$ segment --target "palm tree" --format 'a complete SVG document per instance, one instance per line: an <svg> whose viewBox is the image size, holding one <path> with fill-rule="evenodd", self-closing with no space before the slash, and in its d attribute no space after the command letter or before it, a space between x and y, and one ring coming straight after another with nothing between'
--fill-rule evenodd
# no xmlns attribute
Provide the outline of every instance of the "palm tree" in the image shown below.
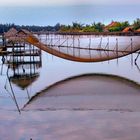
<svg viewBox="0 0 140 140"><path fill-rule="evenodd" d="M135 21L134 19L133 28L136 30L140 28L140 19L138 17Z"/></svg>

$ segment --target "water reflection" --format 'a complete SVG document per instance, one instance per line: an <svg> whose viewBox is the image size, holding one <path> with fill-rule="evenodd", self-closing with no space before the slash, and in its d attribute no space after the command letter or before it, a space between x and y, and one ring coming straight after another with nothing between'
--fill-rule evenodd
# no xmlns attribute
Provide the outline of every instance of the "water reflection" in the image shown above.
<svg viewBox="0 0 140 140"><path fill-rule="evenodd" d="M138 83L140 83L140 79L138 78L140 73L139 68L139 58L137 63L131 62L131 60L132 56L121 58L117 60L113 60L108 62L97 63L93 63L93 64L73 62L61 59L50 55L43 52L42 54L42 58L43 60L41 65L39 64L34 63L30 64L29 63L25 64L23 64L7 63L7 60L5 56L5 63L1 62L1 78L0 76L1 81L0 84L1 88L2 96L10 96L5 94L7 91L11 93L11 89L8 80L8 78L12 86L13 90L15 93L17 98L22 98L23 101L20 101L20 108L22 108L29 98L33 96L38 92L39 92L47 86L54 84L54 83L70 77L82 74L91 73L102 73L116 75L130 79ZM136 56L134 53L133 55L134 59ZM7 72L8 73L8 77L7 79ZM2 56L1 59L2 61Z"/></svg>
<svg viewBox="0 0 140 140"><path fill-rule="evenodd" d="M140 89L140 85L132 81L125 78L120 77L111 75L99 74L86 74L88 75L79 76L70 78L57 83L43 90L34 97L28 103L22 111L22 113L20 116L14 111L1 111L0 120L0 129L1 133L0 138L3 138L7 140L13 139L16 140L30 139L47 140L57 139L58 140L77 140L75 139L85 140L86 139L93 140L93 138L100 139L112 139L125 140L132 139L136 140L139 138L139 134L140 126L139 122L140 114L139 105ZM12 131L8 131L8 136L6 130L11 127L12 125Z"/></svg>
<svg viewBox="0 0 140 140"><path fill-rule="evenodd" d="M67 79L60 82L58 82L43 90L32 98L25 106L25 110L74 110L72 111L79 110L108 110L129 111L139 111L140 101L138 97L140 97L140 85L134 82L124 78L116 76L111 75L99 74L88 74L86 75L78 76Z"/></svg>
<svg viewBox="0 0 140 140"><path fill-rule="evenodd" d="M39 77L39 70L37 69L41 68L42 64L42 62L40 55L39 58L41 59L37 59L36 61L34 54L32 57L32 55L28 57L24 56L25 55L21 53L21 49L20 52L20 53L15 52L11 55L2 55L1 58L1 76L6 78L6 80L4 86L5 91L6 91L12 100L15 104L19 113L20 113L20 105L18 104L17 97L16 98L17 91L14 89L15 85L21 89L21 90L26 91L27 95L27 98L30 99L30 95L28 89ZM34 61L31 61L32 60Z"/></svg>
<svg viewBox="0 0 140 140"><path fill-rule="evenodd" d="M12 64L10 64L9 69L5 59L5 64L1 63L1 68L2 70L0 78L0 107L1 111L0 116L0 133L1 131L0 139L11 140L9 139L20 140L27 139L50 140L54 139L61 140L66 140L77 139L84 140L86 139L93 140L93 138L100 139L111 139L115 138L119 140L126 140L130 139L137 140L139 137L140 123L139 100L139 96L140 72L138 69L140 63L140 59L137 60L137 68L133 60L133 66L131 60L131 55L117 60L113 60L108 62L86 64L64 60L53 56L43 52L42 55L42 67L36 68L34 74L33 66L30 74L30 64L23 65L23 64L13 68ZM75 84L76 82L72 81L72 85L61 83L59 88L53 87L51 93L48 93L49 90L42 90L51 85L64 79L87 73L102 73L94 79L88 78L85 80L79 81L83 84ZM107 77L102 78L103 73L110 75L116 75L120 77L125 77L125 79L130 79L130 81L122 79ZM11 85L19 108L21 112L21 116L17 111L10 86ZM79 87L83 87L78 91L83 92L82 96L75 93ZM68 96L63 92L62 87L67 88ZM90 91L95 91L96 88L99 94L95 93L93 95ZM39 95L32 100L29 99L36 94ZM8 136L7 131L12 125L12 131L8 131ZM29 102L29 104L22 110L23 106ZM110 86L110 91L108 90L107 86ZM104 93L105 85L107 90ZM136 58L135 53L132 57ZM42 95L37 93L41 91ZM86 88L88 84L90 88ZM75 92L71 92L70 88ZM8 70L8 77L7 78L7 72ZM117 90L121 88L121 90Z"/></svg>

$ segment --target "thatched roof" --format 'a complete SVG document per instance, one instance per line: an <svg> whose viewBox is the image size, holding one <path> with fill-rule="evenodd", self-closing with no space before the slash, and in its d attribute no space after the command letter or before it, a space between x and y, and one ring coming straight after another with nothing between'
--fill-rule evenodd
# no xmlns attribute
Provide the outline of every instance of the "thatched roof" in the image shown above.
<svg viewBox="0 0 140 140"><path fill-rule="evenodd" d="M135 31L140 32L140 28Z"/></svg>
<svg viewBox="0 0 140 140"><path fill-rule="evenodd" d="M115 22L113 21L105 27L106 29L117 26L119 23L120 22Z"/></svg>
<svg viewBox="0 0 140 140"><path fill-rule="evenodd" d="M4 33L4 36L7 38L11 37L16 36L17 32L18 32L15 28L11 28L8 32Z"/></svg>
<svg viewBox="0 0 140 140"><path fill-rule="evenodd" d="M20 29L22 30L19 30L17 34L19 35L17 36L24 36L31 35L33 34L29 31L25 29Z"/></svg>
<svg viewBox="0 0 140 140"><path fill-rule="evenodd" d="M26 34L31 34L31 32L25 29L21 29L18 33L20 32L24 32Z"/></svg>
<svg viewBox="0 0 140 140"><path fill-rule="evenodd" d="M133 31L132 27L127 27L121 32L133 32Z"/></svg>
<svg viewBox="0 0 140 140"><path fill-rule="evenodd" d="M18 31L14 28L11 28L8 32L4 33L6 40L7 38L10 43L10 41L15 42L24 42L24 40L28 35L32 35L32 33L27 30L23 29L22 29Z"/></svg>

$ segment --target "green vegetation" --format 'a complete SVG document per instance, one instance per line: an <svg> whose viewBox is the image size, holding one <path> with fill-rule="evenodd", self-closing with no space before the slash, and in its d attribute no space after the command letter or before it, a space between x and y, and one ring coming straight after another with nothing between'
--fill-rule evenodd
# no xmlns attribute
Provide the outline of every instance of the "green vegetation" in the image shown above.
<svg viewBox="0 0 140 140"><path fill-rule="evenodd" d="M111 32L123 31L125 28L130 26L129 22L127 21L123 22L114 22L114 26L109 27L108 30Z"/></svg>
<svg viewBox="0 0 140 140"><path fill-rule="evenodd" d="M61 25L60 30L58 31L63 32L102 32L104 28L105 25L99 22L98 23L94 23L91 25L85 25L80 23L74 22L73 21L72 25Z"/></svg>
<svg viewBox="0 0 140 140"><path fill-rule="evenodd" d="M133 26L135 30L140 29L140 19L138 18L135 20L134 21Z"/></svg>
<svg viewBox="0 0 140 140"><path fill-rule="evenodd" d="M83 30L84 26L85 25L80 23L74 22L73 21L72 25L61 25L59 30L57 31L64 32L81 32Z"/></svg>
<svg viewBox="0 0 140 140"><path fill-rule="evenodd" d="M54 26L37 26L33 25L31 26L27 26L21 25L23 26L12 24L0 24L0 33L7 32L11 27L18 29L16 30L22 29L20 28L26 29L30 31L37 32L43 31L60 32L122 32L120 31L126 32L131 31L135 31L139 29L140 29L140 19L138 18L135 20L134 20L133 24L130 25L128 21L120 22L113 21L108 25L104 25L103 23L99 22L95 22L92 24L86 24L86 25L81 23L75 22L74 22L70 25L65 25L58 23Z"/></svg>

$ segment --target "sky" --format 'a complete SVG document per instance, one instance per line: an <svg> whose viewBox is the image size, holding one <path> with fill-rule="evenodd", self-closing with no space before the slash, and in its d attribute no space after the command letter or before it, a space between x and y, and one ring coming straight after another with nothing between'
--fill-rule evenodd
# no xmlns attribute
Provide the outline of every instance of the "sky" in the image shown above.
<svg viewBox="0 0 140 140"><path fill-rule="evenodd" d="M66 24L70 24L73 22L79 22L87 24L90 24L94 22L102 22L105 24L107 24L113 20L116 21L123 21L127 20L131 22L135 19L140 17L139 15L140 11L140 1L138 0L0 0L0 23L13 23L21 25L42 25L40 26L49 25L54 25L57 23Z"/></svg>
<svg viewBox="0 0 140 140"><path fill-rule="evenodd" d="M90 5L90 4L97 5L127 5L125 4L130 5L135 5L140 4L140 1L138 0L1 0L0 3L1 6L42 6L46 5L47 6L66 5L85 5L83 4Z"/></svg>

